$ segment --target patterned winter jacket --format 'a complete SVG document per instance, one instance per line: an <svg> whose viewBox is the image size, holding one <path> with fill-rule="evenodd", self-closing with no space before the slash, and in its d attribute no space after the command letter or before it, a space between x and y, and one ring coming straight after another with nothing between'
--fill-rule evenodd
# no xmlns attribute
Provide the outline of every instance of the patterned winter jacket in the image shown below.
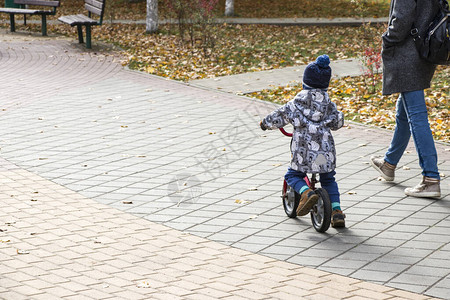
<svg viewBox="0 0 450 300"><path fill-rule="evenodd" d="M335 104L331 101L326 90L315 89L309 90L305 89L298 93L295 98L277 110L265 117L262 122L262 127L269 129L281 128L290 123L294 126L293 137L291 143L291 151L292 157L290 166L292 169L306 173L325 173L333 171L336 165L336 153L334 141L330 130L336 130L342 127L344 123L343 113L338 111Z"/></svg>

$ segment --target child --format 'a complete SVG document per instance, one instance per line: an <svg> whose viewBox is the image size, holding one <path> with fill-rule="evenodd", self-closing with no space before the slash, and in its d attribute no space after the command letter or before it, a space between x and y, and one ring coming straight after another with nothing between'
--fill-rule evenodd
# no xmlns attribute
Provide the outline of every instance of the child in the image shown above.
<svg viewBox="0 0 450 300"><path fill-rule="evenodd" d="M265 117L260 123L262 130L280 128L290 123L294 126L293 137L291 143L291 151L292 157L290 166L285 176L286 181L301 197L296 214L300 216L308 214L312 207L317 203L318 195L308 187L304 179L306 173L319 173L321 186L328 192L332 206L332 218L331 223L332 227L345 227L345 217L340 206L340 196L337 184L335 180L336 153L334 141L330 130L336 130L342 127L344 122L343 114L337 110L336 106L330 99L327 90L331 76L330 61L328 55L320 55L317 60L306 67L303 77L303 90L298 93L295 98L277 110Z"/></svg>

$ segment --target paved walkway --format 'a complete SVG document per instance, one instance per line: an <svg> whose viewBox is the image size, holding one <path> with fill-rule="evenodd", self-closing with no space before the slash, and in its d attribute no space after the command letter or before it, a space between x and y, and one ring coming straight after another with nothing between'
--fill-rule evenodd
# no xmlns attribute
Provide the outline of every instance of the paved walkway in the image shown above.
<svg viewBox="0 0 450 300"><path fill-rule="evenodd" d="M364 23L377 24L385 24L388 22L388 18L384 17L378 18L355 18L350 18L218 18L214 21L217 23L240 24L260 24L271 25L294 26L357 26ZM106 19L102 22L106 23L135 24L146 24L146 20L116 20ZM173 19L165 19L159 20L159 24L168 24L175 23L178 21ZM47 21L48 24L62 24L59 21L52 19ZM38 20L27 20L28 23L33 24L39 24L42 22ZM9 25L9 20L0 20L2 22Z"/></svg>
<svg viewBox="0 0 450 300"><path fill-rule="evenodd" d="M214 21L218 23L239 24L260 24L271 25L294 26L311 26L309 25L318 26L357 26L364 23L377 24L385 24L388 22L388 18L384 17L378 18L356 18L353 17L349 18L218 18ZM113 20L113 23L122 23L145 24L146 20L138 20L134 21L126 20ZM175 20L159 20L160 24L174 23L178 21Z"/></svg>
<svg viewBox="0 0 450 300"><path fill-rule="evenodd" d="M395 183L380 182L367 163L369 155L383 152L390 138L390 132L351 124L335 133L338 151L338 178L347 219L347 229L331 229L325 234L318 234L312 229L308 218L289 219L284 214L279 196L283 176L289 159L288 140L276 132L261 132L257 125L260 118L273 109L274 105L226 93L190 86L121 68L114 55L105 55L97 49L87 52L71 40L42 38L26 41L2 34L0 48L1 77L0 102L0 137L1 149L0 172L0 253L2 264L0 271L0 298L9 299L178 299L428 299L432 297L450 299L450 195L448 175L442 180L443 200L406 198L401 190L420 181L418 162L412 145L401 162ZM437 144L441 173L450 174L450 153L447 145Z"/></svg>
<svg viewBox="0 0 450 300"><path fill-rule="evenodd" d="M305 69L306 65L299 65L301 66L286 67L286 68L240 74L215 78L209 78L190 81L192 85L203 87L210 89L214 89L237 94L245 94L281 86L285 86L289 84L293 84L302 82L303 73ZM345 76L357 76L363 73L364 68L361 62L357 59L348 59L344 60L332 61L330 65L332 69L333 78L337 78Z"/></svg>

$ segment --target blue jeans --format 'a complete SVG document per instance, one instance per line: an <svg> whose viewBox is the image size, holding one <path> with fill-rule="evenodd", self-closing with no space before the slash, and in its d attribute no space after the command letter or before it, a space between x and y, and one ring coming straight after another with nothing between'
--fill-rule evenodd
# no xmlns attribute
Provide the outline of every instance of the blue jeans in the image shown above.
<svg viewBox="0 0 450 300"><path fill-rule="evenodd" d="M406 92L401 93L397 101L396 118L396 125L393 137L389 148L385 155L384 160L390 164L397 165L405 150L409 142L412 133L414 144L419 157L419 164L422 169L422 175L433 178L440 179L437 164L437 154L434 142L428 121L428 116L423 89L418 91Z"/></svg>
<svg viewBox="0 0 450 300"><path fill-rule="evenodd" d="M326 190L329 196L332 203L340 203L340 195L337 183L334 176L337 172L333 171L328 173L319 173L319 180L322 188ZM295 191L299 192L302 187L306 185L304 178L306 175L305 173L295 170L291 168L287 168L289 169L285 175L285 179L288 185L292 187Z"/></svg>

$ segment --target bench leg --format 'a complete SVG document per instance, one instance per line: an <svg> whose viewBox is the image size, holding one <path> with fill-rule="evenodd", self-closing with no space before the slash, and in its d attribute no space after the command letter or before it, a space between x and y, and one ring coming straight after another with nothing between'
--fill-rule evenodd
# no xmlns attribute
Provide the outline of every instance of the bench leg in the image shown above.
<svg viewBox="0 0 450 300"><path fill-rule="evenodd" d="M46 15L44 15L46 14L42 15L42 23L41 28L42 32L42 36L47 36L47 28L46 19Z"/></svg>
<svg viewBox="0 0 450 300"><path fill-rule="evenodd" d="M10 30L11 32L15 32L15 16L14 14L10 14Z"/></svg>
<svg viewBox="0 0 450 300"><path fill-rule="evenodd" d="M86 25L86 47L87 49L91 49L91 27L90 25Z"/></svg>
<svg viewBox="0 0 450 300"><path fill-rule="evenodd" d="M83 43L84 42L83 39L82 25L77 25L78 37L79 43Z"/></svg>

